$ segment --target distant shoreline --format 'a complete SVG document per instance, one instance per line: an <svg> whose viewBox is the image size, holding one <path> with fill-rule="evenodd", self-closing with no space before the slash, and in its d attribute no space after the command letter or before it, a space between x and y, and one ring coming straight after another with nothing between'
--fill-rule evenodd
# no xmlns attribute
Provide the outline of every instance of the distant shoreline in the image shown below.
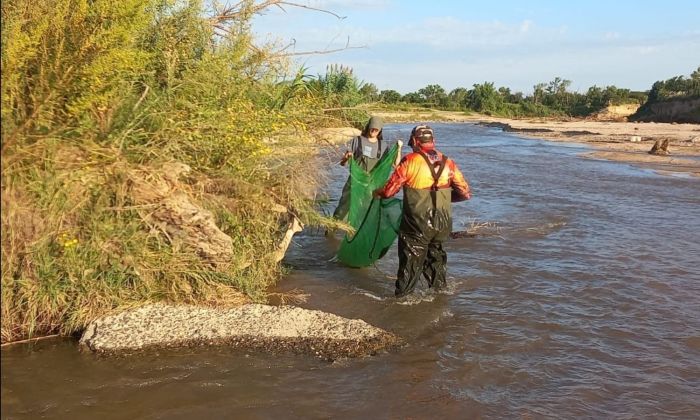
<svg viewBox="0 0 700 420"><path fill-rule="evenodd" d="M514 132L523 137L574 143L581 143L589 145L598 150L582 154L585 157L623 162L654 170L660 173L682 173L694 176L700 176L700 159L692 159L700 155L700 125L694 124L617 122L613 121L571 120L567 121L544 119L509 119L476 114L467 115L461 112L432 110L420 111L369 111L373 115L380 116L387 122L415 123L446 122L463 122L487 124ZM671 154L666 156L651 155L647 153L656 140L669 140Z"/></svg>

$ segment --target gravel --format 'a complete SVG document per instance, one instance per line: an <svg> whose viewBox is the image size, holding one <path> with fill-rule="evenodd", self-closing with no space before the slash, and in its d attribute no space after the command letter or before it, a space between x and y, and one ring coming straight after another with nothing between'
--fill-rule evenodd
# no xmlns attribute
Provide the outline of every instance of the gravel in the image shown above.
<svg viewBox="0 0 700 420"><path fill-rule="evenodd" d="M330 360L347 357L372 355L399 345L401 340L393 334L358 319L349 319L317 310L310 310L292 306L274 306L258 304L248 304L233 308L215 308L157 303L99 318L88 325L80 341L83 346L98 353L122 353L154 348L200 345L224 345L273 353L288 352L313 355Z"/></svg>

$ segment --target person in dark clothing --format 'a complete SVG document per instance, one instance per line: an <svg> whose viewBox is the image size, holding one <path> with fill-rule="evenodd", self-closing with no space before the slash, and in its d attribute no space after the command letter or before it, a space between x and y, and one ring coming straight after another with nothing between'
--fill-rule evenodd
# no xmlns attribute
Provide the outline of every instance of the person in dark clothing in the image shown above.
<svg viewBox="0 0 700 420"><path fill-rule="evenodd" d="M413 128L409 144L414 151L404 157L384 187L373 192L375 197L388 198L394 195L403 187L403 212L400 226L398 247L399 263L395 293L396 297L402 297L412 293L421 274L426 278L429 287L438 290L446 286L446 269L447 255L443 248L443 241L448 238L452 228L451 203L471 199L470 187L455 162L435 149L434 132L427 124Z"/></svg>
<svg viewBox="0 0 700 420"><path fill-rule="evenodd" d="M371 117L360 136L354 137L350 143L340 162L341 167L345 165L352 158L363 169L368 172L372 170L383 156L388 152L390 148L388 144L383 141L383 120L379 117ZM344 220L347 216L350 206L350 189L351 181L349 177L344 186L337 206L333 214L334 219ZM395 164L398 164L401 156L400 150ZM399 149L403 144L399 139Z"/></svg>

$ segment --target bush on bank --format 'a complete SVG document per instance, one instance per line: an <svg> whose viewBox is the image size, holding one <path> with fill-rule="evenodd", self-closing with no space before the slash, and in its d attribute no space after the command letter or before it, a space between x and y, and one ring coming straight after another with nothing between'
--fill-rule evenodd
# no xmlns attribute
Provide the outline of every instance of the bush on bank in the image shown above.
<svg viewBox="0 0 700 420"><path fill-rule="evenodd" d="M318 177L309 163L316 156L306 129L323 120L324 96L304 87L303 74L285 82L290 63L270 48L253 47L248 26L256 3L243 1L228 19L214 22L201 1L141 0L16 0L2 5L2 342L40 334L76 332L93 318L116 308L152 301L217 304L264 299L264 291L281 273L273 255L289 217L295 216L305 223L327 223L314 209L313 195Z"/></svg>

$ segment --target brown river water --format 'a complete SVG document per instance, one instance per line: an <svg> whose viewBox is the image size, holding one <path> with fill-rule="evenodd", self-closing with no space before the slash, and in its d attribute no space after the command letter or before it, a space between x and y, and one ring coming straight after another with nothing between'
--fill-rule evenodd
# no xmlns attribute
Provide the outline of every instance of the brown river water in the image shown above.
<svg viewBox="0 0 700 420"><path fill-rule="evenodd" d="M622 163L580 158L587 146L524 139L498 130L469 124L435 124L438 147L457 162L471 183L475 198L454 206L454 231L478 226L482 235L447 241L449 291L435 295L420 283L414 299L403 303L393 299L393 277L398 266L395 248L372 268L350 270L332 259L339 241L309 229L296 237L285 261L291 271L276 289L282 292L297 290L310 295L303 306L369 322L404 337L406 345L397 350L365 358L327 362L310 356L258 354L221 347L152 351L133 356L105 357L79 351L74 340L48 340L30 345L9 346L2 350L2 419L65 418L76 419L361 418L422 419L505 418L616 418L700 418L700 178L670 176ZM347 175L338 165L331 167L331 190L336 198ZM385 129L385 139L406 138L411 126L392 124Z"/></svg>

